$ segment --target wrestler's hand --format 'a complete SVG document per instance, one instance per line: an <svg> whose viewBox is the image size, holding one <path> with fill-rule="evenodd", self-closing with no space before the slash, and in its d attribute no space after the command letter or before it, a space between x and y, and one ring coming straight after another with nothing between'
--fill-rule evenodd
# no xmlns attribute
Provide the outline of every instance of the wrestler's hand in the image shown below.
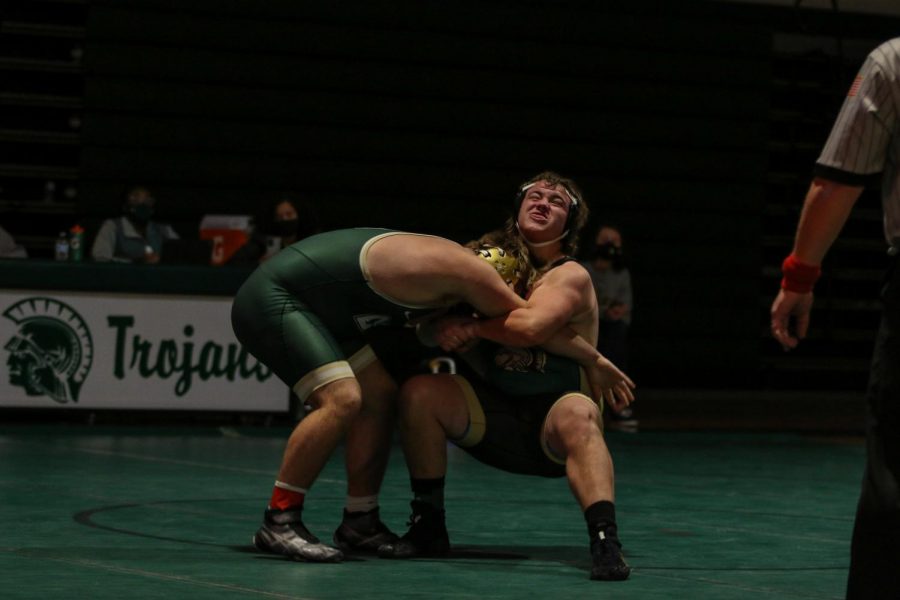
<svg viewBox="0 0 900 600"><path fill-rule="evenodd" d="M795 348L801 340L805 338L809 327L810 315L814 298L812 292L804 293L799 293L781 289L773 302L771 309L771 330L774 337L782 346L785 351ZM791 334L790 321L792 316L796 319L795 324L796 338Z"/></svg>
<svg viewBox="0 0 900 600"><path fill-rule="evenodd" d="M604 356L600 355L596 359L593 365L585 370L591 390L595 400L603 399L614 411L620 411L634 401L634 395L632 391L635 387L633 381Z"/></svg>
<svg viewBox="0 0 900 600"><path fill-rule="evenodd" d="M446 313L446 309L440 309L436 311L410 320L407 324L415 326L416 335L420 343L427 347L435 347L439 345L436 340L437 322L441 316Z"/></svg>
<svg viewBox="0 0 900 600"><path fill-rule="evenodd" d="M450 316L441 318L435 322L434 337L439 346L445 351L452 352L464 352L472 348L478 340L474 318L466 316Z"/></svg>

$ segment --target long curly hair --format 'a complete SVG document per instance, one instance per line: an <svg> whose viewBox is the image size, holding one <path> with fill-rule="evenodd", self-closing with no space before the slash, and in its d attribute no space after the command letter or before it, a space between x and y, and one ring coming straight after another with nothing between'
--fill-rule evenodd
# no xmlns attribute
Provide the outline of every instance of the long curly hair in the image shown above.
<svg viewBox="0 0 900 600"><path fill-rule="evenodd" d="M549 266L536 264L525 240L518 228L517 219L526 188L534 183L543 181L553 186L562 185L578 204L570 205L570 210L578 210L568 223L569 230L562 242L562 253L574 257L577 252L581 230L588 221L589 210L579 186L570 178L564 177L552 171L544 171L522 183L518 189L512 213L501 228L491 231L468 243L466 247L476 250L485 247L500 247L516 258L518 265L518 282L516 286L516 292L522 295L545 273Z"/></svg>

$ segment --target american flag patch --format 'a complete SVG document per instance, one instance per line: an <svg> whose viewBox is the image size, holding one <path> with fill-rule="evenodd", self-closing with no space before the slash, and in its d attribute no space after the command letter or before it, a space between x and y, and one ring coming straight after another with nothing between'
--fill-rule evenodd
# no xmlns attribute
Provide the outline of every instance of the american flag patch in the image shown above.
<svg viewBox="0 0 900 600"><path fill-rule="evenodd" d="M847 96L852 97L856 96L863 80L863 75L857 75L852 84L848 92Z"/></svg>

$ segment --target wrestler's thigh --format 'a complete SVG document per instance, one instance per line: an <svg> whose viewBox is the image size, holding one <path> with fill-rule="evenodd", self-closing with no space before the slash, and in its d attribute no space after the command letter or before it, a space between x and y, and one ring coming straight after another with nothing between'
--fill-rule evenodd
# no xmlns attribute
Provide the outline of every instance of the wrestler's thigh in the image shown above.
<svg viewBox="0 0 900 600"><path fill-rule="evenodd" d="M398 386L379 359L373 356L372 360L359 369L353 368L362 391L363 408L371 410L385 410L391 408L399 391Z"/></svg>
<svg viewBox="0 0 900 600"><path fill-rule="evenodd" d="M402 385L399 394L402 412L407 419L420 416L425 413L438 420L450 438L464 436L469 425L469 405L471 393L467 392L468 384L461 378L455 375L443 374L425 374L412 377Z"/></svg>

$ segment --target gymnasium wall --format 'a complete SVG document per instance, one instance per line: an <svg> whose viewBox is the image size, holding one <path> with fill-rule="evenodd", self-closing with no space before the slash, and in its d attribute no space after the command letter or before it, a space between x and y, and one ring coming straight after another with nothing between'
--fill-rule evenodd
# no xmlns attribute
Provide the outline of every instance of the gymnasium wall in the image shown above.
<svg viewBox="0 0 900 600"><path fill-rule="evenodd" d="M446 3L299 2L112 0L91 2L86 32L84 106L78 210L98 218L117 211L122 188L139 181L153 188L162 214L189 236L203 213L252 213L287 188L316 199L324 227L379 226L433 232L464 241L504 220L517 184L542 169L555 169L578 180L595 215L591 223L614 222L623 229L636 286L632 371L651 385L699 381L691 366L702 361L705 378L750 384L758 349L759 220L764 197L771 33L714 10L677 9L664 2L625 9L601 3L473 1Z"/></svg>
<svg viewBox="0 0 900 600"><path fill-rule="evenodd" d="M516 185L540 170L555 169L581 184L593 213L590 229L605 221L621 227L634 280L635 306L629 370L644 386L759 387L767 351L765 303L774 292L764 274L763 226L781 158L773 163L773 99L778 93L777 31L798 30L795 11L704 2L599 3L568 0L421 2L319 2L227 0L92 0L85 32L84 91L78 213L95 221L118 210L122 188L140 182L153 188L162 216L190 236L204 213L257 213L284 189L315 199L323 227L381 226L435 233L463 241L499 224L506 217ZM822 124L791 171L796 181L806 182ZM835 95L816 109L832 115L840 100ZM803 193L792 189L789 194L799 208ZM790 239L778 238L778 252L787 251ZM813 17L834 29L836 19Z"/></svg>

